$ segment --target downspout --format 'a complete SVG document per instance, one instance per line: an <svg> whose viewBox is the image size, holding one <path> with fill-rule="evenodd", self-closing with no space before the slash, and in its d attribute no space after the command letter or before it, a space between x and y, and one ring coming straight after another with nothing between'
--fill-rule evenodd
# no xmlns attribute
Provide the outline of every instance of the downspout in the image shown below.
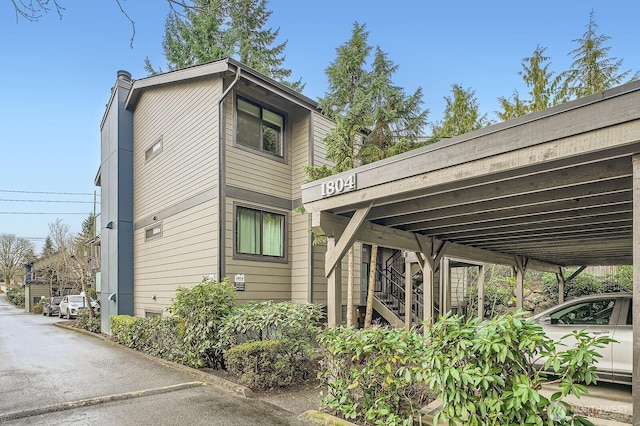
<svg viewBox="0 0 640 426"><path fill-rule="evenodd" d="M225 177L226 171L225 167L226 145L224 134L225 127L224 122L223 103L227 96L239 81L241 74L241 68L236 66L236 76L229 86L225 89L219 101L218 109L219 111L219 139L218 190L219 215L218 218L218 231L219 236L218 245L218 275L217 280L221 282L225 274L225 244L226 208L226 181Z"/></svg>

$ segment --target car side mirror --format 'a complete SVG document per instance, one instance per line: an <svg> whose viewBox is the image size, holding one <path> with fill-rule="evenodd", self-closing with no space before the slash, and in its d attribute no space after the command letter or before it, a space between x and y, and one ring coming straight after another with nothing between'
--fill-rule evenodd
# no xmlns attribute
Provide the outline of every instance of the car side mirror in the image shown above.
<svg viewBox="0 0 640 426"><path fill-rule="evenodd" d="M555 324L550 315L546 315L541 317L538 320L538 324L545 325ZM557 320L555 320L555 323L557 323Z"/></svg>

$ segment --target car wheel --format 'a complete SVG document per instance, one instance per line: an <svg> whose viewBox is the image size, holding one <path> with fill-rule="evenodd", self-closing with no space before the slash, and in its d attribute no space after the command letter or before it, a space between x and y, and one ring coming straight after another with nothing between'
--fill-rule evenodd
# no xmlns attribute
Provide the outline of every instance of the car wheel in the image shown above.
<svg viewBox="0 0 640 426"><path fill-rule="evenodd" d="M47 314L43 309L43 316L46 316Z"/></svg>
<svg viewBox="0 0 640 426"><path fill-rule="evenodd" d="M58 317L61 318L62 318L62 313L61 309L58 313Z"/></svg>

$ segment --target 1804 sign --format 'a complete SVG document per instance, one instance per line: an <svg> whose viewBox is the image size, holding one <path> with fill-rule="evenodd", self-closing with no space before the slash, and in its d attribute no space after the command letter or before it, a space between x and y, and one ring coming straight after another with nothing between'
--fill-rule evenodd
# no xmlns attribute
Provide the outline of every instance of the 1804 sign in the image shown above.
<svg viewBox="0 0 640 426"><path fill-rule="evenodd" d="M357 186L356 183L356 174L352 174L344 177L337 178L321 183L321 196L326 197L338 194L355 190Z"/></svg>

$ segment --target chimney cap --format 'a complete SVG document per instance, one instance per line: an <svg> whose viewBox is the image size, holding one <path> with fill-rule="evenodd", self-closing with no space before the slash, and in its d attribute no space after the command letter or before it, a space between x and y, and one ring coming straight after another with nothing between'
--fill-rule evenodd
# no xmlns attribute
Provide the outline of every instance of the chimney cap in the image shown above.
<svg viewBox="0 0 640 426"><path fill-rule="evenodd" d="M124 70L119 70L117 73L117 77L119 80L123 80L129 82L131 82L132 77L130 73L128 71Z"/></svg>

